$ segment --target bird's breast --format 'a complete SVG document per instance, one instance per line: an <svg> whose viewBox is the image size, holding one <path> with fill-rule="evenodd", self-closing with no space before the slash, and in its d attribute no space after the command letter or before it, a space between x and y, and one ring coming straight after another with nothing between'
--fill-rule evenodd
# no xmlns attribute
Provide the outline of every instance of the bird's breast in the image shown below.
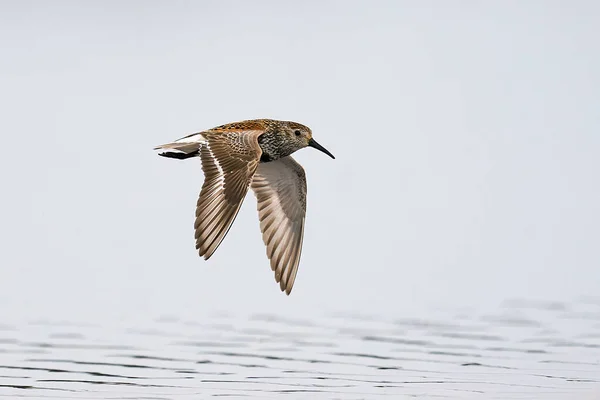
<svg viewBox="0 0 600 400"><path fill-rule="evenodd" d="M258 137L258 143L262 151L260 162L268 162L276 160L282 157L281 151L283 143L282 142L282 138L274 132L268 132Z"/></svg>
<svg viewBox="0 0 600 400"><path fill-rule="evenodd" d="M275 160L267 153L266 153L263 151L260 158L260 162L263 163L269 162Z"/></svg>

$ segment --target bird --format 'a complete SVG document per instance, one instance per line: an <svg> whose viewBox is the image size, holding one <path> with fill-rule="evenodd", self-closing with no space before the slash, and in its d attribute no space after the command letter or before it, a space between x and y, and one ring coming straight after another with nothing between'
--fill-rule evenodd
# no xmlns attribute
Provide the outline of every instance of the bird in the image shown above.
<svg viewBox="0 0 600 400"><path fill-rule="evenodd" d="M306 208L306 180L304 168L290 156L296 151L306 147L312 147L335 159L330 152L314 140L311 129L297 122L268 119L254 119L230 123L192 134L154 148L160 156L181 160L200 157L204 180L197 202L194 225L196 250L206 261L214 254L233 224L249 188L253 190L256 198L262 237L271 268L282 292L290 295L296 278L302 250Z"/></svg>

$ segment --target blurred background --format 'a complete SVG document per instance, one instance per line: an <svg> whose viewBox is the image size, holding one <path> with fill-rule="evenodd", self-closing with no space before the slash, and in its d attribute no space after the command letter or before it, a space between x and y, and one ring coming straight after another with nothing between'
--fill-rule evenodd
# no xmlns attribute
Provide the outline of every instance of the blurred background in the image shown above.
<svg viewBox="0 0 600 400"><path fill-rule="evenodd" d="M0 4L0 130L2 137L0 219L0 317L4 322L38 318L129 322L168 315L195 317L213 312L267 313L292 316L347 312L397 317L422 316L435 309L493 309L512 297L559 303L597 296L600 281L599 254L600 53L598 47L600 6L596 2L354 1L172 1L79 2L5 1ZM253 118L292 119L310 126L316 139L336 156L336 161L308 148L296 154L308 178L308 207L303 256L293 293L288 297L280 292L269 266L258 225L255 198L249 194L232 229L215 255L205 263L194 250L193 224L195 203L203 180L199 160L177 161L156 156L153 146L224 123Z"/></svg>

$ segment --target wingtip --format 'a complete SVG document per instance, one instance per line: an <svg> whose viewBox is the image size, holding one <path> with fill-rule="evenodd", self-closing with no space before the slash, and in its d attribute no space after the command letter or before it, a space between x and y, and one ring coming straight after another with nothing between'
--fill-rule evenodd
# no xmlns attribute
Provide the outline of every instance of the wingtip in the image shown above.
<svg viewBox="0 0 600 400"><path fill-rule="evenodd" d="M208 260L212 254L208 254L208 252L197 243L196 244L196 249L200 258L203 258L204 260Z"/></svg>

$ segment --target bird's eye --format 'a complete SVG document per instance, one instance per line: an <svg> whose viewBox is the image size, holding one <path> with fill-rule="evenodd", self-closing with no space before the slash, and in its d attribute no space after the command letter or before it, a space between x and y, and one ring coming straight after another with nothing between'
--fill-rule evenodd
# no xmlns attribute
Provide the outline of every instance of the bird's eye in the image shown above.
<svg viewBox="0 0 600 400"><path fill-rule="evenodd" d="M301 134L300 130L295 130L294 134L297 136L300 136Z"/></svg>

